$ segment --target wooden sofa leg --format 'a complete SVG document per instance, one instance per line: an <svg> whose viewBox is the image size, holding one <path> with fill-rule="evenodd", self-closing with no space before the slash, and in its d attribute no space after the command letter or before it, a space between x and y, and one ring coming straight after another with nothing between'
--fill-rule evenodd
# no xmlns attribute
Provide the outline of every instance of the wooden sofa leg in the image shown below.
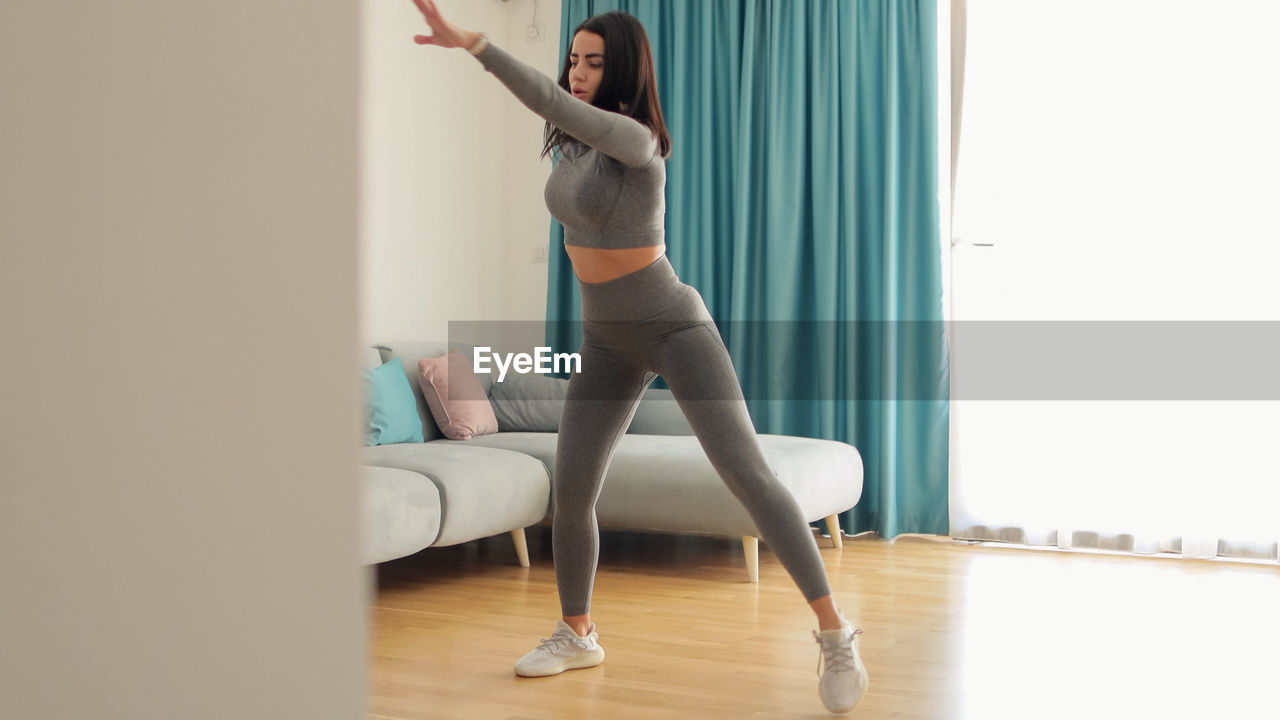
<svg viewBox="0 0 1280 720"><path fill-rule="evenodd" d="M743 536L742 541L746 563L748 582L759 583L758 572L758 538L751 536Z"/></svg>
<svg viewBox="0 0 1280 720"><path fill-rule="evenodd" d="M833 542L833 547L838 548L842 548L843 544L838 515L833 514L826 517L825 519L828 532Z"/></svg>
<svg viewBox="0 0 1280 720"><path fill-rule="evenodd" d="M518 528L510 531L520 566L525 567L530 567L525 531L524 528Z"/></svg>

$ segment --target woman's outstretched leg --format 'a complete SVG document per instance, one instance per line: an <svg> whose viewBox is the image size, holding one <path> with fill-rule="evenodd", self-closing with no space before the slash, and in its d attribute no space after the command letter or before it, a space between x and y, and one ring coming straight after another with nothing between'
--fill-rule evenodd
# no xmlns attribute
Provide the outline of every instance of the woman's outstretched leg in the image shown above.
<svg viewBox="0 0 1280 720"><path fill-rule="evenodd" d="M746 508L766 542L779 559L810 603L832 594L823 562L810 528L793 496L776 478L761 451L732 362L714 325L707 321L670 334L663 342L659 371L666 381L713 466L731 491Z"/></svg>
<svg viewBox="0 0 1280 720"><path fill-rule="evenodd" d="M595 507L614 448L630 423L641 396L653 377L617 353L588 339L581 348L582 368L569 383L558 434L555 475L553 486L553 557L562 612L556 633L516 663L517 675L535 677L559 674L566 670L596 666L605 659L589 611L598 559L599 538Z"/></svg>
<svg viewBox="0 0 1280 720"><path fill-rule="evenodd" d="M855 635L859 634L837 609L817 546L796 500L775 477L762 454L731 359L714 325L708 320L665 335L659 355L659 371L667 382L711 462L732 493L743 503L764 539L797 584L818 618L820 629L814 632L825 668L819 680L819 695L830 712L847 712L861 699L868 685L868 676L858 652ZM700 297L695 308L705 314Z"/></svg>
<svg viewBox="0 0 1280 720"><path fill-rule="evenodd" d="M606 347L583 343L581 371L570 380L558 433L554 487L553 554L562 611L566 618L588 615L598 556L598 531L595 508L614 449L630 423L642 394L653 376Z"/></svg>

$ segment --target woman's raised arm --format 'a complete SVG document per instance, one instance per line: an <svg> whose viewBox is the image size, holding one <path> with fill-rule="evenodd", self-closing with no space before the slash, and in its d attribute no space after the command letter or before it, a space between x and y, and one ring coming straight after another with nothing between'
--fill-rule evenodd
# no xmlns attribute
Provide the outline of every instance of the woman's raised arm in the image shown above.
<svg viewBox="0 0 1280 720"><path fill-rule="evenodd" d="M415 43L447 48L464 47L471 49L480 43L476 56L485 68L505 85L526 107L580 141L630 166L641 166L651 161L657 152L657 141L651 130L641 123L629 117L595 107L574 97L550 78L527 64L516 59L477 33L464 30L445 20L432 0L414 0L433 30L432 36L416 35Z"/></svg>

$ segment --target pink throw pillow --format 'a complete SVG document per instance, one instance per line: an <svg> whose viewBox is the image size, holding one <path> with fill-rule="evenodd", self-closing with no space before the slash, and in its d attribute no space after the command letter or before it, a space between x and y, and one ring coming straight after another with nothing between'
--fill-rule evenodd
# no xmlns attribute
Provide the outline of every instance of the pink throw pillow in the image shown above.
<svg viewBox="0 0 1280 720"><path fill-rule="evenodd" d="M438 426L446 437L456 440L467 440L478 435L496 433L498 429L497 419L489 401L465 354L455 349L446 355L434 358L424 358L419 361L418 378L428 406Z"/></svg>

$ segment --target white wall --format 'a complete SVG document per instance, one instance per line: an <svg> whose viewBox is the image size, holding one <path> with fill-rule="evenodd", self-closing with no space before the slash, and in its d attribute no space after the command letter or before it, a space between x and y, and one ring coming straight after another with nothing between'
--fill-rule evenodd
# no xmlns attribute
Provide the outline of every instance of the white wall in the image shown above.
<svg viewBox="0 0 1280 720"><path fill-rule="evenodd" d="M464 50L415 45L411 36L431 32L411 1L362 0L365 46L362 71L361 272L361 311L364 343L447 336L449 321L543 320L545 308L547 262L532 262L533 248L547 245L550 218L541 195L552 163L538 159L543 123ZM444 17L465 29L482 31L509 52L552 76L558 71L559 2L544 0L536 3L536 23L542 28L541 38L529 41L524 28L535 20L534 0L439 0Z"/></svg>
<svg viewBox="0 0 1280 720"><path fill-rule="evenodd" d="M507 109L505 115L508 149L505 160L507 179L507 245L504 281L503 320L545 321L548 266L544 254L549 248L550 215L545 204L543 191L552 167L550 158L540 159L539 155L543 144L543 120L521 105L493 78L488 79L502 91ZM558 77L561 59L560 50L561 3L557 0L511 0L508 16L508 50L552 78ZM538 39L529 39L527 27L535 23L540 29ZM537 248L544 250L543 259L535 262L532 255ZM586 18L576 18L575 24Z"/></svg>
<svg viewBox="0 0 1280 720"><path fill-rule="evenodd" d="M356 173L357 11L355 1L288 5L245 0L200 3L142 0L125 3L62 3L10 0L0 3L0 87L5 87L0 136L0 449L0 718L100 719L353 718L364 715L368 575L359 558L356 442L360 412L356 368Z"/></svg>

